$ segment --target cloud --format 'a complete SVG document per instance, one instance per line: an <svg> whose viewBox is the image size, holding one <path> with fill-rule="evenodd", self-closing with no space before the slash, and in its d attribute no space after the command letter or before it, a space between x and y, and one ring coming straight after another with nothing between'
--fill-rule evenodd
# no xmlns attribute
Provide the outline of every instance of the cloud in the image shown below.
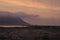
<svg viewBox="0 0 60 40"><path fill-rule="evenodd" d="M52 15L50 14L50 17L47 18L43 18L40 16L40 17L38 15L30 15L23 12L18 12L16 13L17 16L21 17L21 19L31 24L33 24L33 25L60 25L60 19L56 16L56 18L53 16L56 15L55 13ZM44 14L44 15L48 16L48 14ZM52 16L52 17L51 16ZM51 18L50 18L51 17Z"/></svg>
<svg viewBox="0 0 60 40"><path fill-rule="evenodd" d="M36 7L41 8L39 7L44 8L45 8L45 5L41 3L37 3L30 1L26 1L28 2L24 1L26 2L19 0L21 1L13 0L0 0L3 2L6 4L6 3L11 5L22 6L26 6L27 7L38 8Z"/></svg>
<svg viewBox="0 0 60 40"><path fill-rule="evenodd" d="M31 24L33 24L31 23L36 24L35 20L36 22L40 17L37 15L31 15L30 13L30 15L23 12L18 12L14 14L16 14L16 15L26 22ZM34 20L34 21L33 22L33 20Z"/></svg>
<svg viewBox="0 0 60 40"><path fill-rule="evenodd" d="M41 2L48 5L55 6L59 6L60 8L60 0L33 0L36 2Z"/></svg>
<svg viewBox="0 0 60 40"><path fill-rule="evenodd" d="M20 17L25 18L29 18L34 19L32 18L36 19L34 18L39 18L39 16L34 14L35 15L25 13L23 12L16 12L15 14Z"/></svg>
<svg viewBox="0 0 60 40"><path fill-rule="evenodd" d="M48 13L45 13L46 12L42 13L40 16L35 14L33 16L32 14L28 14L24 12L17 12L13 14L16 14L16 16L20 17L20 19L24 20L26 22L31 24L34 24L34 25L60 25L60 15L53 12L53 14L49 12L49 14ZM3 10L2 12L4 12ZM8 13L10 13L9 11ZM1 11L0 11L1 12ZM7 13L7 12L6 12ZM45 13L45 14L44 13ZM4 15L5 15L5 14Z"/></svg>
<svg viewBox="0 0 60 40"><path fill-rule="evenodd" d="M53 1L55 0L0 0L0 11L4 11L15 12L26 12L24 13L31 15L29 14L34 15L39 15L39 17L44 18L51 19L52 18L56 19L60 19L60 4L59 6L60 1L58 0ZM55 4L56 4L56 5L55 6Z"/></svg>
<svg viewBox="0 0 60 40"><path fill-rule="evenodd" d="M22 0L0 0L0 2L4 3L6 3L3 5L8 6L22 6L34 8L41 9L47 9L56 10L60 10L60 7L50 6L52 5L47 5L42 2L39 2L39 3L32 0L24 0L26 1ZM0 3L0 4L1 4L2 3Z"/></svg>

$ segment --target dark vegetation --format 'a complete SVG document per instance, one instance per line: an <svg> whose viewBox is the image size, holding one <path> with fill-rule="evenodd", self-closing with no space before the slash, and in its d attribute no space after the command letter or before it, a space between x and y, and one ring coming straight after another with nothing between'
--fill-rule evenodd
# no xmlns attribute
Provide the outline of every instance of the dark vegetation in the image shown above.
<svg viewBox="0 0 60 40"><path fill-rule="evenodd" d="M36 25L34 26L22 27L12 27L10 28L6 27L8 28L0 27L0 40L60 40L60 27L58 26L40 26Z"/></svg>

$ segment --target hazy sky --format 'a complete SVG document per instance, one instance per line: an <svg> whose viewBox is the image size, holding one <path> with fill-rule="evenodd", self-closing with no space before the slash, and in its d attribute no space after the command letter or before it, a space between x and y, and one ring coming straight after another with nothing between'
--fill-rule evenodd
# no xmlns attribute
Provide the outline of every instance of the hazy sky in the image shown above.
<svg viewBox="0 0 60 40"><path fill-rule="evenodd" d="M53 18L57 20L60 20L60 0L0 0L0 11L4 11L15 12L24 12L28 14L37 15L41 16L39 17L41 18L46 19L44 18L49 19L53 19Z"/></svg>

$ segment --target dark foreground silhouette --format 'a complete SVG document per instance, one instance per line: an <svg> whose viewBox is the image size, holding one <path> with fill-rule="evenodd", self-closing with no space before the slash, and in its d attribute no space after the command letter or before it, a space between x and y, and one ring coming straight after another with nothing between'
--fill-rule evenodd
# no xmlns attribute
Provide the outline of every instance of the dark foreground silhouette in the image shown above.
<svg viewBox="0 0 60 40"><path fill-rule="evenodd" d="M8 28L0 27L0 40L60 40L60 27L50 26L30 26L26 27L14 27Z"/></svg>

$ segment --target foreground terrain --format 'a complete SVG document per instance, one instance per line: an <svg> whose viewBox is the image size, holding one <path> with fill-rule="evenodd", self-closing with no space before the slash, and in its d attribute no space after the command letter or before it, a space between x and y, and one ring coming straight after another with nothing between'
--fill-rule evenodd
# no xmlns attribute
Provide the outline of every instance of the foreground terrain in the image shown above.
<svg viewBox="0 0 60 40"><path fill-rule="evenodd" d="M60 40L60 27L51 27L53 26L49 27L45 26L47 27L39 26L40 27L34 26L30 26L32 27L12 27L10 28L0 27L0 40Z"/></svg>

